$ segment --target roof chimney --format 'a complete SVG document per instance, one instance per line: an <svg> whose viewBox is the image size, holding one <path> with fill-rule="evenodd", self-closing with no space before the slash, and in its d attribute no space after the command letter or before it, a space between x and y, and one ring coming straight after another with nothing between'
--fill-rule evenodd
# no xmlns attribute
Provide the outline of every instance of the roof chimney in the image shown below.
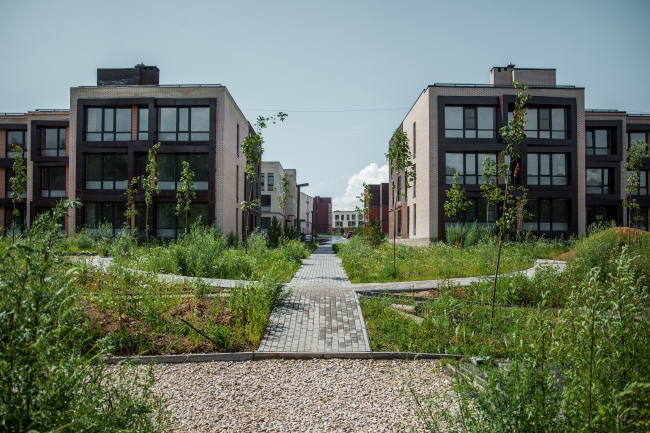
<svg viewBox="0 0 650 433"><path fill-rule="evenodd" d="M146 66L142 63L130 68L97 68L97 86L116 86L139 85L159 85L159 69L155 66Z"/></svg>

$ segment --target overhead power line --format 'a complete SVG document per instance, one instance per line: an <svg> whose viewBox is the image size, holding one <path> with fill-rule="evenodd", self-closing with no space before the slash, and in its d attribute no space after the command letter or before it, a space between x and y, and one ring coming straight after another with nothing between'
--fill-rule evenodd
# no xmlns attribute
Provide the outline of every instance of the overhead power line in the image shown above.
<svg viewBox="0 0 650 433"><path fill-rule="evenodd" d="M252 109L242 109L242 111L255 111L274 112L278 112L280 111L288 113L333 113L356 112L367 112L386 111L407 110L411 108L393 108L371 109L362 109L340 110L279 110L257 109Z"/></svg>

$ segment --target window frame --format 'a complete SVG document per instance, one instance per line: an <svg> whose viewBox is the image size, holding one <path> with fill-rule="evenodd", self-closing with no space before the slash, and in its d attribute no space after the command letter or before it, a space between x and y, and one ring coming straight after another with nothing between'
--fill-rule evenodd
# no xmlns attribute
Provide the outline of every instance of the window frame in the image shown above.
<svg viewBox="0 0 650 433"><path fill-rule="evenodd" d="M648 192L649 191L648 187L648 183L650 172L650 170L640 170L640 174L639 183L637 190L633 195L645 196L649 195Z"/></svg>
<svg viewBox="0 0 650 433"><path fill-rule="evenodd" d="M642 140L643 142L648 143L647 138L648 140L648 133L645 131L627 131L627 147L628 151L630 149L631 141L636 141L634 140L631 140L631 135L634 134L643 134L644 136L644 140ZM639 141L640 140L636 140L637 141Z"/></svg>
<svg viewBox="0 0 650 433"><path fill-rule="evenodd" d="M477 152L445 152L445 185L453 185L453 179L454 175L447 174L447 155L453 154L458 155L462 155L463 167L463 173L459 173L459 184L466 185L481 185L485 183L485 181L482 176L482 164L479 164L479 155L489 155L494 157L494 161L498 163L498 153L475 151ZM466 156L470 154L475 156L475 174L465 174L467 171L467 160ZM466 183L466 177L476 177L476 183Z"/></svg>
<svg viewBox="0 0 650 433"><path fill-rule="evenodd" d="M12 145L17 143L10 143L10 138L9 140L10 133L15 133L17 132L22 133L22 145L19 145L23 151L23 159L27 159L26 132L26 130L18 129L6 129L5 132L5 140L6 158L14 159L17 152L12 151Z"/></svg>
<svg viewBox="0 0 650 433"><path fill-rule="evenodd" d="M528 122L523 129L527 139L560 140L569 140L571 135L569 126L569 114L571 111L571 106L555 105L534 105L532 106L527 106L527 115L529 115L534 109L536 114L535 119L536 125L535 129L525 127L529 124ZM563 129L554 129L553 110L559 110L563 110ZM548 111L548 129L542 129L542 111ZM509 108L508 113L508 125L513 115ZM563 137L555 137L553 133L563 133ZM548 132L548 137L542 137L541 134ZM529 123L530 119L526 118L526 119Z"/></svg>
<svg viewBox="0 0 650 433"><path fill-rule="evenodd" d="M193 152L189 153L158 153L157 158L158 174L157 183L161 191L176 191L182 184L180 179L182 170L182 162L187 160L190 164L190 169L194 172L194 176L193 180L195 191L205 191L209 190L210 173L209 166L209 153L201 152ZM161 165L159 157L166 158L171 155L174 162L174 176L173 180L162 178L161 180L160 169ZM197 179L197 163L193 164L192 159L200 156L205 157L207 165L206 177L203 179ZM140 158L139 170L146 169L148 154L141 154L137 156ZM174 182L174 187L170 188L167 184ZM139 173L142 175L146 175L146 173Z"/></svg>
<svg viewBox="0 0 650 433"><path fill-rule="evenodd" d="M9 199L13 199L13 192L11 188L11 179L14 174L12 168L5 168L5 198ZM26 200L27 194L27 180L22 184L25 189L25 194L19 194L18 197Z"/></svg>
<svg viewBox="0 0 650 433"><path fill-rule="evenodd" d="M570 186L571 177L570 174L570 154L564 153L531 152L527 154L526 180L527 186ZM553 155L564 155L564 162L565 176L554 176L554 169L555 167ZM549 160L548 175L542 175L542 160L541 155L547 155ZM531 164L531 155L535 155L537 159L537 175L530 174ZM555 183L555 178L564 178L566 183ZM538 178L537 183L531 183L531 178ZM549 180L549 183L541 183L542 178Z"/></svg>
<svg viewBox="0 0 650 433"><path fill-rule="evenodd" d="M596 127L591 128L587 128L585 137L586 155L589 156L606 156L615 154L615 150L616 150L613 146L613 137L614 131L610 128ZM606 131L606 147L596 147L596 131ZM606 153L597 153L597 149L606 149ZM590 137L591 135L591 146L589 146Z"/></svg>
<svg viewBox="0 0 650 433"><path fill-rule="evenodd" d="M108 107L102 106L98 107L94 106L87 106L84 110L85 119L84 126L84 138L86 142L123 142L132 141L132 133L133 129L132 120L132 106L114 106ZM96 109L101 110L100 131L88 131L89 110L94 110ZM129 115L129 127L128 131L117 131L117 110L121 110L128 111ZM113 110L113 130L106 130L106 110ZM99 134L99 140L90 140L88 137L89 134ZM128 135L128 138L124 139L117 139L118 134ZM113 139L106 139L106 134L113 134Z"/></svg>
<svg viewBox="0 0 650 433"><path fill-rule="evenodd" d="M98 190L117 191L125 191L128 186L127 182L128 174L128 154L119 152L113 153L106 153L90 152L84 154L83 185L85 190L100 191ZM99 156L101 168L98 179L88 179L88 156ZM117 156L124 157L126 158L125 164L126 174L125 179L122 180L118 179L117 168ZM113 163L113 172L110 178L105 176L106 166L106 156L111 156L114 158ZM99 188L88 188L88 182L99 182L101 187ZM112 182L113 186L112 188L105 188L105 182Z"/></svg>
<svg viewBox="0 0 650 433"><path fill-rule="evenodd" d="M156 106L157 122L157 139L161 142L206 142L210 141L210 105L201 105L191 106L180 105L176 106ZM207 130L192 130L192 125L193 109L198 109L201 108L208 110ZM162 109L174 109L176 112L175 127L175 131L161 131L162 123ZM187 131L183 131L179 130L180 116L181 109L188 109L187 126ZM193 134L205 134L206 138L204 139L194 139ZM175 139L162 138L162 134L175 134ZM188 134L187 140L179 140L179 134Z"/></svg>
<svg viewBox="0 0 650 433"><path fill-rule="evenodd" d="M62 198L66 197L66 189L65 187L67 183L66 174L66 166L53 166L51 167L47 166L40 168L40 180L39 184L40 193L40 197L45 198ZM63 174L64 184L63 189L51 189L52 179L52 169L62 170ZM46 182L48 187L48 188L43 187ZM53 191L56 191L55 195L52 195Z"/></svg>
<svg viewBox="0 0 650 433"><path fill-rule="evenodd" d="M40 130L40 155L47 157L63 157L67 156L66 154L67 140L67 127L41 127ZM45 147L46 142L47 130L56 130L57 134L56 147L52 148ZM66 137L63 142L63 147L60 147L61 143L61 131L63 131ZM45 151L50 151L55 150L55 154L53 155L46 154Z"/></svg>
<svg viewBox="0 0 650 433"><path fill-rule="evenodd" d="M149 107L137 107L137 139L140 141L148 141L149 137ZM145 130L141 129L143 119L145 120L145 124L148 128ZM146 111L146 117L143 116L143 111Z"/></svg>
<svg viewBox="0 0 650 433"><path fill-rule="evenodd" d="M571 200L564 198L551 199L541 198L527 199L527 203L537 202L537 216L527 208L528 217L523 220L523 230L526 231L549 232L563 232L571 230ZM565 202L564 215L565 221L556 221L554 214L554 210L553 206L555 202ZM540 202L548 203L548 209L549 221L541 221ZM566 224L566 228L555 229L554 224ZM548 224L549 229L542 229L542 224ZM536 223L536 228L531 227Z"/></svg>
<svg viewBox="0 0 650 433"><path fill-rule="evenodd" d="M607 167L586 167L585 170L586 194L613 194L614 184L613 178L614 174L614 169ZM589 180L588 173L591 170L600 170L600 184L595 186L590 186L588 183ZM598 191L593 190L598 188Z"/></svg>
<svg viewBox="0 0 650 433"><path fill-rule="evenodd" d="M129 203L125 202L114 202L92 201L84 203L83 212L84 226L96 235L99 233L97 227L98 223L110 223L113 227L113 237L123 232L128 233L130 232L130 223L124 215L125 212L120 213L118 207L119 206L123 207L125 211ZM98 206L98 221L95 221L94 227L88 224L88 213L92 206L95 211ZM105 221L104 212L106 206L112 206L111 221ZM128 224L128 228L123 228L124 225L119 226L119 222L125 222Z"/></svg>
<svg viewBox="0 0 650 433"><path fill-rule="evenodd" d="M489 105L472 105L444 104L444 135L445 139L465 139L488 140L496 139L497 125L497 107ZM452 108L463 108L462 121L463 125L462 129L454 128L447 128L447 107ZM479 108L483 109L488 108L492 110L492 129L479 128ZM469 128L467 124L468 117L466 112L473 112L474 124L474 128ZM462 136L458 136L448 135L448 131L462 131ZM491 131L491 137L480 136L480 131ZM467 131L474 131L468 135Z"/></svg>
<svg viewBox="0 0 650 433"><path fill-rule="evenodd" d="M157 202L156 206L155 229L156 237L169 239L176 238L181 234L185 233L184 211L179 215L176 214L176 202ZM173 209L174 227L161 227L159 224L160 220L159 219L161 215L160 208L162 206L169 206ZM195 213L198 206L205 207L205 214L208 216L204 224L209 225L209 203L201 202L190 203L190 209L188 212L188 226L190 226L194 223L196 218L193 214L193 208ZM175 235L173 237L159 234L161 230L174 230Z"/></svg>

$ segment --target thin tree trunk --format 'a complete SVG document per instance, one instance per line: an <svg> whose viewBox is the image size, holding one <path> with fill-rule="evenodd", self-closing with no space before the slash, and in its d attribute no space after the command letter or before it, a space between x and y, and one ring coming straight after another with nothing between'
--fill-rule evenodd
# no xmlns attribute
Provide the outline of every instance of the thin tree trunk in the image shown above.
<svg viewBox="0 0 650 433"><path fill-rule="evenodd" d="M146 240L148 247L150 253L149 233L149 223L148 216L149 210L149 206L147 203L146 209L145 220L146 225L145 226L146 236Z"/></svg>
<svg viewBox="0 0 650 433"><path fill-rule="evenodd" d="M501 237L499 240L499 244L496 269L493 286L491 305L491 313L490 320L489 333L491 336L492 332L495 304L495 300L497 283L499 270L500 261L500 257L503 241Z"/></svg>
<svg viewBox="0 0 650 433"><path fill-rule="evenodd" d="M247 255L248 239L248 230L250 222L250 219L252 208L253 183L252 179L249 179L251 183L250 188L248 205L248 209L246 219L246 225L244 230L245 248L245 252ZM245 181L244 184L245 186Z"/></svg>
<svg viewBox="0 0 650 433"><path fill-rule="evenodd" d="M394 232L393 253L394 269L395 274L396 272L396 224L396 217L397 213L396 208L395 206L393 210L394 216Z"/></svg>

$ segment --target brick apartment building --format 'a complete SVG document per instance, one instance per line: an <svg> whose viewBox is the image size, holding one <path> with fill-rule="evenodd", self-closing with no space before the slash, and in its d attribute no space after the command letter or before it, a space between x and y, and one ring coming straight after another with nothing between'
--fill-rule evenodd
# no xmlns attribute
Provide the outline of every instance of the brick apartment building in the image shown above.
<svg viewBox="0 0 650 433"><path fill-rule="evenodd" d="M377 221L380 223L383 233L388 233L389 229L389 213L390 205L389 194L390 188L388 183L382 183L380 184L373 184L369 185L372 198L369 207L369 216L368 221L364 221L364 224L370 221L374 222Z"/></svg>
<svg viewBox="0 0 650 433"><path fill-rule="evenodd" d="M627 147L630 140L646 141L650 125L650 117L613 110L584 110L584 88L556 85L556 69L523 69L509 66L492 68L490 84L433 84L423 90L400 126L409 137L417 178L405 197L397 201L391 190L390 208L397 213L397 236L407 243L417 244L444 237L446 225L457 223L446 218L443 206L455 172L459 172L459 180L471 204L462 217L463 221L485 225L496 220L497 210L494 206L488 207L480 195L481 165L484 158L498 159L506 144L498 133L499 128L506 125L515 102L514 80L529 87L527 137L521 146L520 175L515 182L528 189L528 210L533 215L522 222L522 229L551 238L586 232L588 225L596 221L614 220L618 225L624 225L626 218L621 205ZM634 218L637 226L647 229L650 204L647 186L650 161L645 160L638 201L642 209ZM390 173L390 183L402 189L403 173ZM389 235L393 235L393 215L389 219Z"/></svg>
<svg viewBox="0 0 650 433"><path fill-rule="evenodd" d="M22 141L27 153L28 183L27 204L23 210L25 223L33 220L39 211L52 207L60 197L80 198L84 205L81 209L70 210L65 232L71 234L81 227L96 227L100 222L111 223L117 231L124 226L126 205L126 180L145 173L147 151L157 142L161 143L157 160L161 193L155 195L148 222L152 236L174 237L185 228L175 215L176 189L179 184L182 161L188 161L195 175L196 198L191 205L190 218L218 224L224 232L234 231L242 235L246 222L246 215L241 209L241 202L248 199L248 193L253 187L254 198L260 197L260 184L256 181L251 186L245 178L245 158L241 151L241 142L253 129L224 85L160 85L158 67L138 65L131 69L98 69L97 85L71 88L70 111L37 111L21 115L0 115L0 146L4 146L0 166L5 184L8 177L6 173L13 161L6 147L13 141ZM135 199L138 216L133 223L143 235L146 223L144 219L144 195L140 186ZM260 225L260 213L255 211L250 222L251 229ZM2 198L0 202L4 207L3 218L11 204L10 199Z"/></svg>
<svg viewBox="0 0 650 433"><path fill-rule="evenodd" d="M312 215L313 226L316 234L325 234L332 233L331 230L333 218L332 217L332 201L331 197L324 197L316 196L313 200L313 217Z"/></svg>

